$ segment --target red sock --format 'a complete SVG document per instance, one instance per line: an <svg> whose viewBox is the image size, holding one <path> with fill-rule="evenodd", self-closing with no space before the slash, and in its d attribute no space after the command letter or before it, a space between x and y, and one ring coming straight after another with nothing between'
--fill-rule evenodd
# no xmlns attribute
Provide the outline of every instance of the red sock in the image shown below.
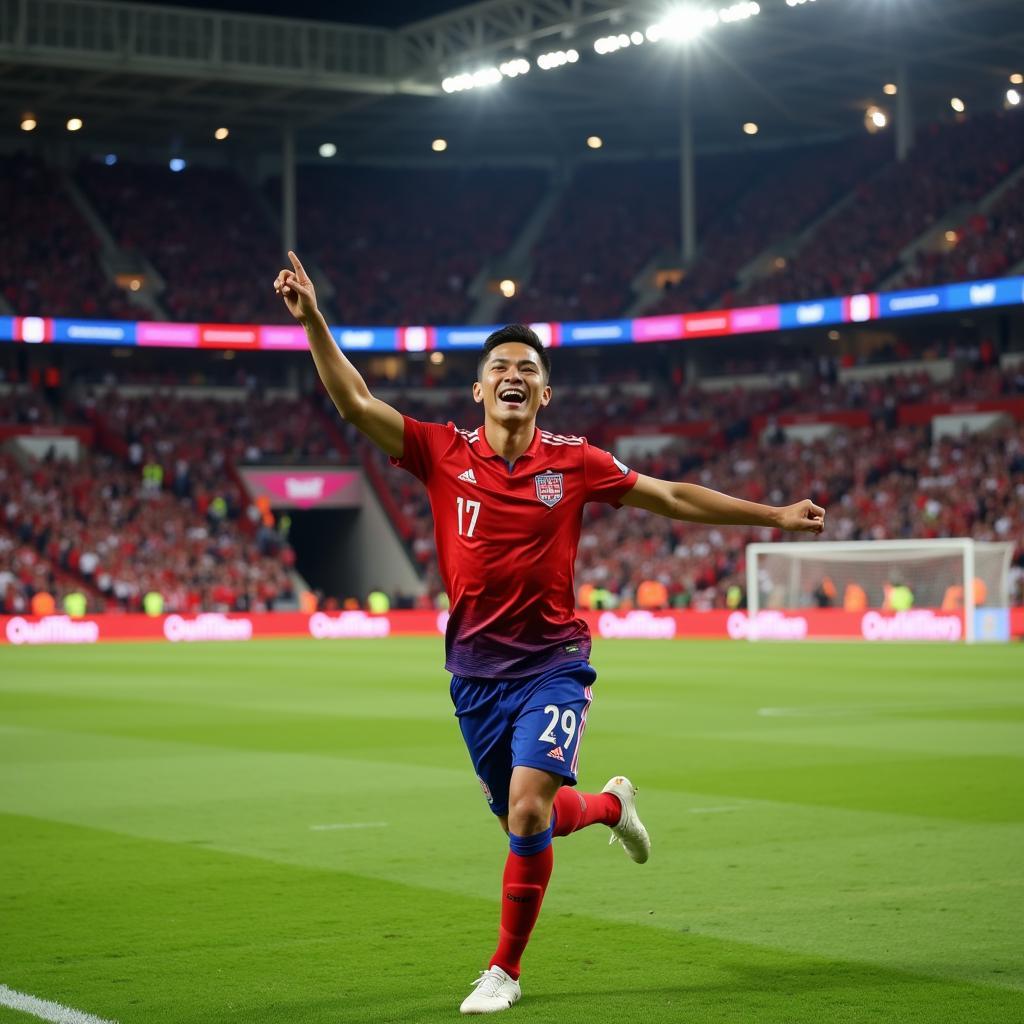
<svg viewBox="0 0 1024 1024"><path fill-rule="evenodd" d="M553 851L550 843L543 851L529 856L522 856L510 851L505 865L502 888L502 903L498 946L489 966L498 966L516 980L520 974L520 961L538 917L553 866Z"/></svg>
<svg viewBox="0 0 1024 1024"><path fill-rule="evenodd" d="M620 800L613 793L602 793L596 794L579 792L572 787L564 786L557 793L554 800L554 813L553 836L564 836L597 823L613 826L618 824L622 811Z"/></svg>

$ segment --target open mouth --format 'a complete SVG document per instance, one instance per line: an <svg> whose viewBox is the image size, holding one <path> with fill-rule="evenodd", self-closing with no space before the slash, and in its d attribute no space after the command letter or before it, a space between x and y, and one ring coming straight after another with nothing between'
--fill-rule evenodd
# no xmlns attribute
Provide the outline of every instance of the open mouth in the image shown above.
<svg viewBox="0 0 1024 1024"><path fill-rule="evenodd" d="M499 400L509 405L519 406L525 403L526 399L526 394L524 390L516 388L506 388L498 392Z"/></svg>

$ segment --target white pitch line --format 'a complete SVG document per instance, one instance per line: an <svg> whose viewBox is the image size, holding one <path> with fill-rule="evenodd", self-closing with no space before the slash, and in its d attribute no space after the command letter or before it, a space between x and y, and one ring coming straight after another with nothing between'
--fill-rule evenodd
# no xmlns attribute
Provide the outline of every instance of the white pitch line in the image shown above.
<svg viewBox="0 0 1024 1024"><path fill-rule="evenodd" d="M16 1010L55 1024L117 1024L117 1022L107 1020L53 1001L46 1000L13 990L0 983L0 1005Z"/></svg>
<svg viewBox="0 0 1024 1024"><path fill-rule="evenodd" d="M314 825L310 826L310 830L315 831L349 830L387 827L388 822L353 822L351 823L339 823Z"/></svg>

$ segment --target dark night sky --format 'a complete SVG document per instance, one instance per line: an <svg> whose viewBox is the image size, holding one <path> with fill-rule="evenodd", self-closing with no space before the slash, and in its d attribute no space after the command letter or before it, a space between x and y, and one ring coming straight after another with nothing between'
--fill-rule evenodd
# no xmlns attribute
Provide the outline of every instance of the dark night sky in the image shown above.
<svg viewBox="0 0 1024 1024"><path fill-rule="evenodd" d="M393 28L463 6L470 0L372 0L289 0L285 3L275 3L270 0L154 0L162 5L224 10L287 17L334 21Z"/></svg>

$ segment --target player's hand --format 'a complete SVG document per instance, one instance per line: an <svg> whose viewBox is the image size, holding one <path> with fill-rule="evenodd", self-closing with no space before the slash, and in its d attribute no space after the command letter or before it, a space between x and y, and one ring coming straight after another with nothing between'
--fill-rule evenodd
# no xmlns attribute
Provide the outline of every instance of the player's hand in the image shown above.
<svg viewBox="0 0 1024 1024"><path fill-rule="evenodd" d="M282 297L291 315L300 322L304 323L317 313L317 304L314 287L302 264L294 252L289 250L288 254L293 269L282 269L277 276L274 283L275 292Z"/></svg>
<svg viewBox="0 0 1024 1024"><path fill-rule="evenodd" d="M780 509L779 527L784 530L796 532L808 532L819 534L823 532L825 520L825 510L807 499Z"/></svg>

